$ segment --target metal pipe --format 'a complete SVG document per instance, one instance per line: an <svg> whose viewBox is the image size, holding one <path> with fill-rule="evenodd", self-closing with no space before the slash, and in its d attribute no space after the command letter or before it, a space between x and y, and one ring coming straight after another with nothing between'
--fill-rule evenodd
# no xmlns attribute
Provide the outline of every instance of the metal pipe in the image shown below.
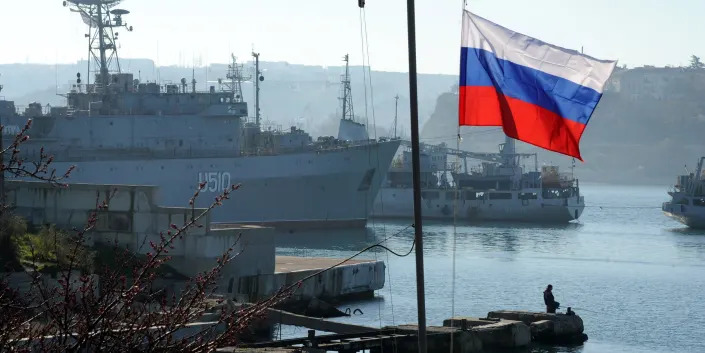
<svg viewBox="0 0 705 353"><path fill-rule="evenodd" d="M407 0L408 44L409 76L410 96L410 118L412 150L412 159L414 202L415 247L416 263L417 299L418 321L418 353L427 353L426 321L425 308L424 276L423 253L423 242L422 219L420 188L420 170L418 112L417 81L415 24L415 0Z"/></svg>

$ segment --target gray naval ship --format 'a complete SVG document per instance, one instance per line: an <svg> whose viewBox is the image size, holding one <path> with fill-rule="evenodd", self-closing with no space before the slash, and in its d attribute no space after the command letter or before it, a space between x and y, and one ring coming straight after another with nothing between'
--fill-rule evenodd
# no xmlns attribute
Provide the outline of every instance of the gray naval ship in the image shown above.
<svg viewBox="0 0 705 353"><path fill-rule="evenodd" d="M585 207L585 200L580 191L579 183L572 173L560 173L557 165L542 166L539 172L537 154L516 153L515 140L505 136L505 142L499 145L499 153L485 153L471 152L448 148L445 144L435 146L422 144L420 153L422 214L425 218L441 220L454 220L474 222L483 221L507 221L551 224L566 223L579 219ZM372 216L382 218L408 218L413 216L413 196L410 153L407 142L402 142L407 149L393 162L377 198ZM534 157L534 171L525 171L519 160ZM478 168L469 168L467 159L478 159L484 161ZM456 162L450 162L448 156L458 156Z"/></svg>
<svg viewBox="0 0 705 353"><path fill-rule="evenodd" d="M399 141L348 141L326 136L315 140L303 130L293 127L289 129L265 128L260 120L259 97L259 82L264 80L259 68L259 54L254 53L256 98L254 119L248 117L248 106L242 97L243 68L233 57L225 79L205 92L197 91L195 79L190 82L183 78L179 84L138 81L132 74L121 71L117 54L118 29L132 31L122 18L130 12L116 7L122 0L67 0L62 3L80 15L89 28L88 37L94 81L82 83L80 72L70 91L66 95L67 107L46 107L34 102L22 110L11 101L0 100L0 117L7 140L19 131L28 119L32 119L31 139L23 146L22 153L30 160L38 158L41 149L54 156L53 166L60 174L71 166L76 166L70 177L70 183L134 184L159 186L161 204L167 206L185 206L201 181L206 183L196 206L207 207L217 194L235 183L243 184L237 192L211 215L214 222L267 224L285 228L354 227L365 226L374 200L399 145Z"/></svg>
<svg viewBox="0 0 705 353"><path fill-rule="evenodd" d="M701 157L698 161L696 171L687 175L679 175L675 184L667 194L671 196L671 200L662 204L662 210L666 216L675 220L691 228L698 229L705 229L705 183L703 171L703 166L705 162L705 157Z"/></svg>

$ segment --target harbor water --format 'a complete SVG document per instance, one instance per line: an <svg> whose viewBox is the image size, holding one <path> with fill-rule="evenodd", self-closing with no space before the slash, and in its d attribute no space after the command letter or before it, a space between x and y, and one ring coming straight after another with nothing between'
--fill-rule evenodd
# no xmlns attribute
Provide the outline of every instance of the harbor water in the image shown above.
<svg viewBox="0 0 705 353"><path fill-rule="evenodd" d="M548 283L553 284L555 297L561 304L560 312L570 305L583 319L589 339L582 347L534 348L532 352L705 352L705 275L705 231L693 231L664 216L660 209L661 202L668 200L668 186L619 186L581 183L587 206L579 222L560 226L545 226L526 224L481 224L424 222L424 233L427 318L429 325L441 325L443 320L455 315L484 317L491 310L507 309L545 311L542 293ZM385 245L399 253L408 253L413 239L413 229L408 227L411 221L375 221L364 231L282 233L277 237L278 255L346 257L372 243L389 237ZM360 309L364 314L334 319L377 327L416 322L416 293L414 256L397 257L381 250L365 254L363 258L384 260L387 265L386 287L376 293L375 299L345 304L339 308ZM304 328L284 327L277 335L283 338L307 335ZM452 269L455 256L455 277Z"/></svg>

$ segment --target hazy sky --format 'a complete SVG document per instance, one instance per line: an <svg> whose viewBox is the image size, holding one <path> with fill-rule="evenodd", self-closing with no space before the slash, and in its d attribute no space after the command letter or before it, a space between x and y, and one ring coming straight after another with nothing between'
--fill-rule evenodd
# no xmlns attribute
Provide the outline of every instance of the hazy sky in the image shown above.
<svg viewBox="0 0 705 353"><path fill-rule="evenodd" d="M120 6L133 12L124 19L136 29L133 33L121 32L121 57L154 59L161 65L188 65L201 63L228 62L230 51L247 62L253 45L264 61L285 61L298 64L340 65L342 56L349 51L352 64L361 64L360 14L356 0L124 0ZM504 26L551 43L579 50L583 45L587 54L606 59L615 59L631 67L650 63L658 66L686 64L691 54L705 57L704 27L700 23L705 13L705 1L699 0L531 0L470 0L467 9ZM87 57L87 43L83 36L87 29L80 16L62 7L62 0L0 0L0 63L72 63ZM458 70L461 12L461 0L417 0L417 51L419 72L457 74ZM367 0L366 10L371 64L374 70L407 71L406 0Z"/></svg>

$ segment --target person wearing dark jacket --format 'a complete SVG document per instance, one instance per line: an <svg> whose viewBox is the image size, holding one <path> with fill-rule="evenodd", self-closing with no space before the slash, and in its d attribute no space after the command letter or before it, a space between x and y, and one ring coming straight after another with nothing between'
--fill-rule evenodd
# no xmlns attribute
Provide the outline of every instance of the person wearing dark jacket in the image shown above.
<svg viewBox="0 0 705 353"><path fill-rule="evenodd" d="M559 302L555 301L554 297L552 293L552 286L550 283L545 290L544 293L544 300L546 307L547 313L555 313L557 308L559 308L560 304Z"/></svg>

